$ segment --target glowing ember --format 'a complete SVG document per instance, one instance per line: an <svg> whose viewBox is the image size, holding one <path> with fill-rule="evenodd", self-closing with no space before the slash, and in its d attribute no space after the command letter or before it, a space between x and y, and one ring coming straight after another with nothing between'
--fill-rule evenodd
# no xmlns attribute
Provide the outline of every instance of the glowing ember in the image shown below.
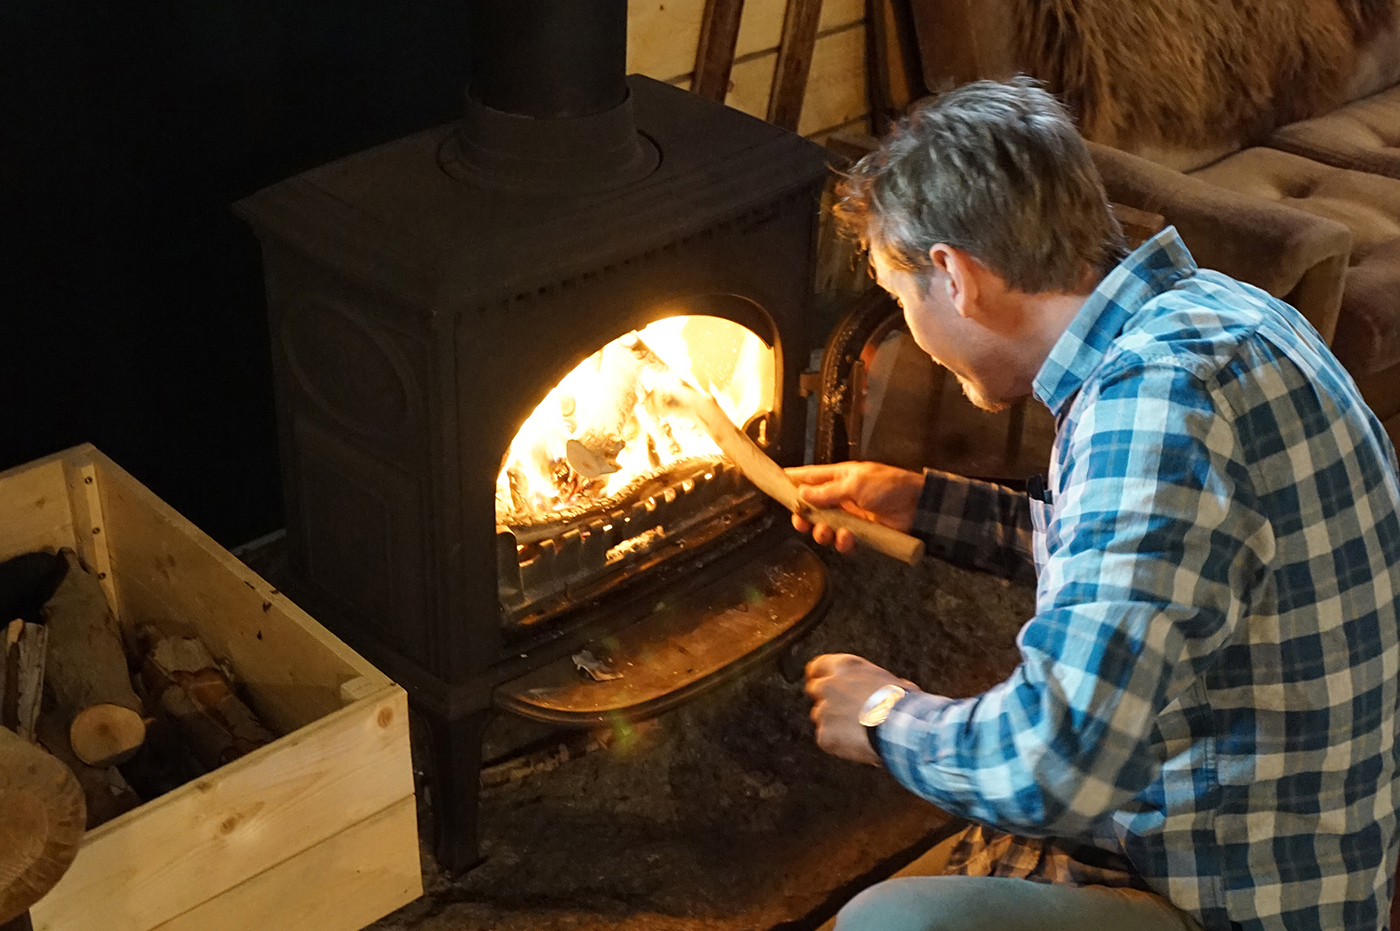
<svg viewBox="0 0 1400 931"><path fill-rule="evenodd" d="M599 506L642 477L658 475L682 460L720 456L719 450L702 428L686 418L666 415L651 394L650 372L616 339L585 360L552 389L520 428L508 452L497 481L496 502L497 522L515 526L547 520L558 513ZM771 410L774 363L772 351L753 332L729 320L708 316L677 316L658 321L640 331L645 342L673 369L685 373L713 394L727 415L742 427L756 414Z"/></svg>

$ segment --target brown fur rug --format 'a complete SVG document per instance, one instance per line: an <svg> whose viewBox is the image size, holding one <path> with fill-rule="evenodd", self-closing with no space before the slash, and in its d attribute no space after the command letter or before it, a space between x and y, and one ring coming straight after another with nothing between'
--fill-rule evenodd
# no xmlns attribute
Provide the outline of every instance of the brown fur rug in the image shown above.
<svg viewBox="0 0 1400 931"><path fill-rule="evenodd" d="M1011 0L1019 60L1063 97L1080 118L1083 134L1096 141L1128 149L1144 146L1203 146L1254 141L1282 124L1336 107L1356 64L1359 47L1393 22L1399 0Z"/></svg>

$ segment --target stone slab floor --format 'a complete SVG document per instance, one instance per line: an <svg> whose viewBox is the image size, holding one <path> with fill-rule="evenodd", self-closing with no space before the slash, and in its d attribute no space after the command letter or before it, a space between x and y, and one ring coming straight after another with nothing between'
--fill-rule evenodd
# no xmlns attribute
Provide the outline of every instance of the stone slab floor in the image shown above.
<svg viewBox="0 0 1400 931"><path fill-rule="evenodd" d="M482 865L454 882L441 874L424 848L425 897L371 926L376 931L778 931L799 931L819 927L851 894L911 861L951 826L942 812L907 793L881 770L831 758L816 749L801 682L786 682L774 663L656 720L594 735L587 753L578 736L537 732L506 718L494 724L486 751L541 738L546 750L493 770L500 778L482 792ZM1033 609L1032 590L928 560L914 569L868 552L845 558L827 553L834 598L827 619L795 647L797 661L825 652L858 653L943 695L973 695L1003 678L1015 664L1014 636ZM429 835L430 803L420 791L422 836ZM555 740L574 748L563 760Z"/></svg>

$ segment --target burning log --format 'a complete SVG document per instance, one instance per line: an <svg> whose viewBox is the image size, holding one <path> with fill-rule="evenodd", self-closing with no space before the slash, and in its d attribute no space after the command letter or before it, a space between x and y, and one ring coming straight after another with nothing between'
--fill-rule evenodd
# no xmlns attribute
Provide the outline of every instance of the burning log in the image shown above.
<svg viewBox="0 0 1400 931"><path fill-rule="evenodd" d="M47 644L47 628L16 618L6 630L3 642L4 650L0 658L0 724L32 743L35 738L35 725L39 715L42 697Z"/></svg>
<svg viewBox="0 0 1400 931"><path fill-rule="evenodd" d="M129 759L144 742L146 727L141 702L132 688L118 626L99 582L82 567L73 551L62 550L68 572L42 611L48 631L48 659L46 675L60 711L69 723L69 743L79 759L90 765L109 765Z"/></svg>
<svg viewBox="0 0 1400 931"><path fill-rule="evenodd" d="M917 538L877 523L860 518L841 509L814 508L801 499L795 486L780 466L764 453L752 439L735 425L710 394L686 382L646 345L636 332L620 341L641 361L659 373L657 389L671 408L695 420L705 429L728 458L732 460L758 489L812 523L824 523L836 529L847 529L860 542L880 552L910 564L916 564L923 555L924 545Z"/></svg>
<svg viewBox="0 0 1400 931"><path fill-rule="evenodd" d="M235 695L229 680L202 642L193 638L176 638L147 634L146 639L152 644L142 666L141 677L148 692L179 725L199 763L211 771L274 740L275 736L263 726L251 710Z"/></svg>
<svg viewBox="0 0 1400 931"><path fill-rule="evenodd" d="M624 430L633 416L638 399L637 376L642 366L641 360L624 346L613 341L601 350L599 376L596 393L589 403L585 402L575 411L578 417L575 437L567 441L566 448L569 463L578 472L592 480L619 471L618 455L625 446Z"/></svg>

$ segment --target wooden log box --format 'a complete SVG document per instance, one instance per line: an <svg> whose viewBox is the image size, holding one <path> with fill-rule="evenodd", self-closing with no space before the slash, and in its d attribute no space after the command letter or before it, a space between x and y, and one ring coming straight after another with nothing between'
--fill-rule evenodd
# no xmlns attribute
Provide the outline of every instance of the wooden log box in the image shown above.
<svg viewBox="0 0 1400 931"><path fill-rule="evenodd" d="M29 910L37 931L237 931L249 928L356 931L419 896L422 890L405 692L90 445L83 446L0 474L0 559L37 550L71 548L93 573L114 616L128 629L152 623L167 637L196 637L244 683L250 708L273 732L285 735L85 833L70 870Z"/></svg>

